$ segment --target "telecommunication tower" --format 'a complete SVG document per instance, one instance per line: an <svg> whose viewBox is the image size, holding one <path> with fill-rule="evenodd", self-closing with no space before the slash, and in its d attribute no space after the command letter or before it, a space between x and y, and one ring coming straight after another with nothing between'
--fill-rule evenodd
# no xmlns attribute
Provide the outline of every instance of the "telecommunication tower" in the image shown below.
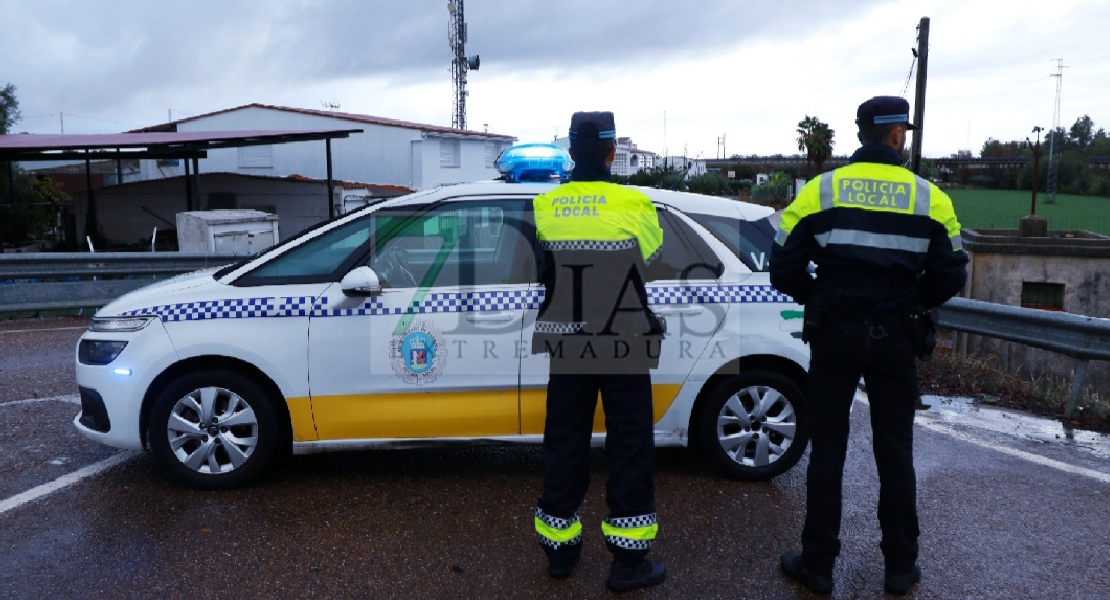
<svg viewBox="0 0 1110 600"><path fill-rule="evenodd" d="M464 0L450 0L447 5L449 16L449 45L453 53L453 57L451 70L453 79L455 105L453 110L452 127L466 130L466 98L468 94L466 88L467 74L468 70L479 70L480 60L478 55L467 57L465 51L465 46L467 35L467 27L464 16Z"/></svg>
<svg viewBox="0 0 1110 600"><path fill-rule="evenodd" d="M1057 72L1049 75L1056 78L1056 86L1055 105L1052 129L1049 141L1049 160L1046 187L1046 203L1052 204L1056 203L1058 162L1056 154L1063 149L1054 148L1054 144L1060 128L1061 110L1061 97L1063 69L1069 68L1063 64L1063 59L1054 59L1057 63Z"/></svg>

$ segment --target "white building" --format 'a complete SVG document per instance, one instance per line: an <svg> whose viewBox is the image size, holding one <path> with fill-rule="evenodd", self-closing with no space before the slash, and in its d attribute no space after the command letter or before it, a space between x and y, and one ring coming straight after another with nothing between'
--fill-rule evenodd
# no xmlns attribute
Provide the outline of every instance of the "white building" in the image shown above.
<svg viewBox="0 0 1110 600"><path fill-rule="evenodd" d="M500 152L514 143L516 138L504 135L455 129L366 115L255 104L251 104L136 130L140 132L171 131L187 132L224 131L362 129L346 138L331 140L333 178L349 181L396 185L418 190L446 184L496 178L499 174L492 164ZM323 180L328 176L324 141L244 147L209 151L207 158L199 160L199 173L232 173L278 177L298 175ZM141 179L147 180L185 175L184 160L141 160Z"/></svg>
<svg viewBox="0 0 1110 600"><path fill-rule="evenodd" d="M628 176L654 167L660 158L658 154L637 147L630 137L618 137L614 161L611 171L612 175ZM569 138L563 137L553 141L557 145L569 149Z"/></svg>
<svg viewBox="0 0 1110 600"><path fill-rule="evenodd" d="M667 156L664 160L665 164L670 167L680 169L685 169L687 178L705 175L708 171L706 159L698 158L692 158L681 156Z"/></svg>

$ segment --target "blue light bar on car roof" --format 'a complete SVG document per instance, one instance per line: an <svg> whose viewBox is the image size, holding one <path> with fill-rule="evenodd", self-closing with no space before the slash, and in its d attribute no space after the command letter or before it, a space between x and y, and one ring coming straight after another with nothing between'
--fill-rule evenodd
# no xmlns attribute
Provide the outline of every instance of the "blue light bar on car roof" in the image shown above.
<svg viewBox="0 0 1110 600"><path fill-rule="evenodd" d="M494 164L505 180L510 182L539 181L569 181L574 164L566 150L554 144L546 143L529 143L512 146L503 151Z"/></svg>

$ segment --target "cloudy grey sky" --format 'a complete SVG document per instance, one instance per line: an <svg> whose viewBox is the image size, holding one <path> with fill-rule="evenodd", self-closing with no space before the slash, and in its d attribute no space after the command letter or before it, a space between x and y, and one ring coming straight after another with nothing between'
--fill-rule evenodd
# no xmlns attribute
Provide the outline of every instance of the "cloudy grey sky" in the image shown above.
<svg viewBox="0 0 1110 600"><path fill-rule="evenodd" d="M614 110L619 134L630 136L640 147L661 153L714 157L721 154L796 153L796 123L812 114L836 130L836 154L849 154L855 147L855 106L874 94L915 96L915 80L909 79L920 18L929 16L931 27L923 154L935 157L969 149L977 154L985 139L1025 139L1035 125L1052 126L1058 57L1064 60L1061 124L1066 128L1086 113L1098 127L1110 128L1110 0L793 0L611 1L603 0L466 0L467 53L481 55L481 68L468 74L467 127L541 142L563 134L574 110ZM339 102L341 110L450 127L454 103L446 0L201 0L170 2L149 0L0 0L0 84L15 84L23 118L15 132L108 134L253 102L319 110L325 102Z"/></svg>

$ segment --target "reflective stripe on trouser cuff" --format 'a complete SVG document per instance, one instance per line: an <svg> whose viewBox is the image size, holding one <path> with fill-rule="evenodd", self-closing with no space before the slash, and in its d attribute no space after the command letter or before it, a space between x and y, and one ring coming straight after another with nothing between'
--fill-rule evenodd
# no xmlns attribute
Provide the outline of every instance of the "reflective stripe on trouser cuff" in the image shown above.
<svg viewBox="0 0 1110 600"><path fill-rule="evenodd" d="M564 546L570 546L581 543L582 526L578 515L576 512L570 520L548 515L541 509L536 507L534 522L540 544L557 550Z"/></svg>
<svg viewBox="0 0 1110 600"><path fill-rule="evenodd" d="M656 512L648 514L630 517L608 518L603 521L601 526L607 542L619 548L633 550L648 550L657 534L658 528Z"/></svg>

